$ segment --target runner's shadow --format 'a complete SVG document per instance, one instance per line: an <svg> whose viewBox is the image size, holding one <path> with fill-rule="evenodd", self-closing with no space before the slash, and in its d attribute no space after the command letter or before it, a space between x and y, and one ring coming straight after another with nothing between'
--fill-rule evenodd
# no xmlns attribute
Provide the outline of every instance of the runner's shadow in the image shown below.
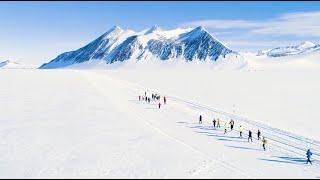
<svg viewBox="0 0 320 180"><path fill-rule="evenodd" d="M184 122L180 121L182 122L177 122L175 123L182 124L190 124L188 122Z"/></svg>
<svg viewBox="0 0 320 180"><path fill-rule="evenodd" d="M259 159L262 160L272 162L284 163L291 164L306 164L306 162L307 162L305 158L288 157L287 157L277 156L272 156L278 159Z"/></svg>
<svg viewBox="0 0 320 180"><path fill-rule="evenodd" d="M244 138L237 137L231 136L227 136L219 135L212 133L208 133L208 137L209 136L221 138L225 138L236 139L246 139Z"/></svg>
<svg viewBox="0 0 320 180"><path fill-rule="evenodd" d="M127 101L132 102L136 104L140 104L145 103L143 101L133 100L129 100Z"/></svg>
<svg viewBox="0 0 320 180"><path fill-rule="evenodd" d="M239 149L251 150L258 151L264 151L262 149L250 148L246 147L234 146L224 145L227 147L229 147Z"/></svg>
<svg viewBox="0 0 320 180"><path fill-rule="evenodd" d="M241 142L242 143L246 141L244 141L236 140L224 138L217 138L217 140L223 141L236 142Z"/></svg>
<svg viewBox="0 0 320 180"><path fill-rule="evenodd" d="M290 161L299 163L299 161L302 165L303 164L307 162L307 159L306 158L302 158L290 157L280 157L280 156L277 158L284 159ZM313 159L311 158L312 163L319 163L319 160Z"/></svg>
<svg viewBox="0 0 320 180"><path fill-rule="evenodd" d="M148 107L146 108L144 109L158 109L160 108L152 107Z"/></svg>
<svg viewBox="0 0 320 180"><path fill-rule="evenodd" d="M278 160L270 159L258 158L258 160L266 161L271 162L283 163L290 164L298 164L293 162L288 161Z"/></svg>
<svg viewBox="0 0 320 180"><path fill-rule="evenodd" d="M190 126L189 128L197 129L206 130L211 130L209 131L213 130L216 130L216 128L212 127L206 127L199 125L195 126Z"/></svg>

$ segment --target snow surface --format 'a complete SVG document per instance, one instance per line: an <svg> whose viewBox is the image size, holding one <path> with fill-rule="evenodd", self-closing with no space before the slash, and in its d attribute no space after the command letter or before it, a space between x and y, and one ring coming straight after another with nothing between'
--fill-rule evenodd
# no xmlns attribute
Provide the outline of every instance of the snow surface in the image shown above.
<svg viewBox="0 0 320 180"><path fill-rule="evenodd" d="M298 54L293 56L269 57L271 56L256 56L255 54L251 53L240 53L247 62L249 66L248 68L252 70L259 70L266 71L264 70L273 71L294 71L299 70L297 71L319 70L320 64L320 51L314 51L314 52Z"/></svg>
<svg viewBox="0 0 320 180"><path fill-rule="evenodd" d="M224 69L219 71L203 63L181 64L172 62L168 64L153 64L154 69L148 64L139 63L137 67L126 63L116 64L108 69L96 69L104 66L97 62L90 67L72 66L73 69L42 70L38 69L4 69L0 71L0 115L0 178L7 178L319 178L320 134L318 128L320 115L319 70L304 68L299 70L279 69L271 70L271 66L277 67L269 61L252 60L262 69L253 69L252 62L250 69L240 68L239 72ZM158 109L157 102L145 103L138 100L138 95L142 95L146 89L149 96L153 91L167 96L167 104ZM218 117L227 123L231 118L235 120L235 130L224 136L222 128L213 128L212 119ZM251 129L254 134L253 143L249 143L246 138L240 139L238 133L240 123L246 130ZM261 143L255 138L258 127L267 139L267 151L262 150ZM313 152L313 165L305 165L305 152L309 147ZM204 124L198 125L198 117L202 113Z"/></svg>
<svg viewBox="0 0 320 180"><path fill-rule="evenodd" d="M96 59L82 51L77 55L85 55L91 58L90 61L74 64L70 62L70 66L59 69L28 69L20 64L7 61L0 64L0 115L0 178L320 178L320 133L319 128L320 108L320 51L312 51L291 56L272 57L268 56L258 56L254 53L228 54L214 62L197 60L185 62L182 57L161 61L152 53L143 54L147 61L131 58L127 61L117 61L111 64ZM115 27L87 47L107 46L101 49L114 53L111 46L117 47L127 41L126 36L135 32ZM175 37L176 32L165 31L156 26L137 33L144 35L137 37L138 41L129 41L134 49L154 38L165 35L184 41L184 36ZM167 97L167 104L158 109L156 101L149 103L138 101L138 95L143 95L145 91L149 94L158 93ZM213 118L222 119L221 127L232 119L235 121L235 129L224 135L223 128L213 128L212 123ZM256 133L258 128L267 139L267 151L263 151L261 142L257 140ZM199 28L188 35L189 31L184 32L190 41L206 30ZM310 148L313 153L313 166L306 164L305 153ZM252 130L254 137L252 144L247 141L248 130ZM244 138L239 138L239 125L245 127ZM301 48L311 48L313 44L307 42L300 44ZM203 117L204 124L197 124L200 113ZM94 49L88 48L95 54L102 54ZM131 57L139 56L136 50ZM68 56L68 52L60 56Z"/></svg>

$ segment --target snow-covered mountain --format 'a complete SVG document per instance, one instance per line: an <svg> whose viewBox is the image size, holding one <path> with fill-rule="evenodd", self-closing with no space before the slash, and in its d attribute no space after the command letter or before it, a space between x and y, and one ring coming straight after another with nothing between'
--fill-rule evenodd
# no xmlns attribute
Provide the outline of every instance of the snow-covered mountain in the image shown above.
<svg viewBox="0 0 320 180"><path fill-rule="evenodd" d="M189 28L185 29L180 28L166 31L156 26L140 32L135 32L131 30L124 30L117 26L115 26L95 40L91 42L87 45L75 51L66 52L60 55L48 63L43 64L40 68L57 68L80 63L97 60L104 61L108 64L130 60L135 61L154 59L165 61L176 59L182 59L186 61L192 61L196 60L203 61L216 61L220 58L232 57L232 59L241 59L241 55L225 46L221 42L216 39L201 26L193 29Z"/></svg>
<svg viewBox="0 0 320 180"><path fill-rule="evenodd" d="M305 41L298 45L294 46L279 47L271 49L265 50L260 50L257 54L257 56L263 56L265 55L271 57L278 57L294 55L306 53L308 53L320 50L320 44L315 44L311 42L307 41Z"/></svg>
<svg viewBox="0 0 320 180"><path fill-rule="evenodd" d="M7 65L9 61L2 61L4 62L0 62L0 68L1 68Z"/></svg>

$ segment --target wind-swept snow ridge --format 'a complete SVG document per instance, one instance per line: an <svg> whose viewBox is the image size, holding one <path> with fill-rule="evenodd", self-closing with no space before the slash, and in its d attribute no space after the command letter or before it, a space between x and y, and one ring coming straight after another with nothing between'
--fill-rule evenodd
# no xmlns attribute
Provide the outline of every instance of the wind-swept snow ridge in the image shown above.
<svg viewBox="0 0 320 180"><path fill-rule="evenodd" d="M278 57L295 55L300 54L304 54L313 52L318 51L320 50L320 44L315 44L311 42L307 41L300 43L299 45L293 46L278 47L276 48L265 50L260 50L257 54L257 56L261 56L265 55L271 57Z"/></svg>
<svg viewBox="0 0 320 180"><path fill-rule="evenodd" d="M159 26L155 25L148 30L147 31L145 34L150 34L156 32L162 31L162 30Z"/></svg>
<svg viewBox="0 0 320 180"><path fill-rule="evenodd" d="M31 65L26 65L16 62L8 60L6 61L0 62L0 69L33 69L36 67Z"/></svg>

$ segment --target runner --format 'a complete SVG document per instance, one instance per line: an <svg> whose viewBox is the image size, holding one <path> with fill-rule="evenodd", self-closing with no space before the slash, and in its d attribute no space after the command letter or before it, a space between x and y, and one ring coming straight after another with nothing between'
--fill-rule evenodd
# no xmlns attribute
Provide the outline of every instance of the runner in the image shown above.
<svg viewBox="0 0 320 180"><path fill-rule="evenodd" d="M224 126L224 134L227 134L227 123L225 123Z"/></svg>
<svg viewBox="0 0 320 180"><path fill-rule="evenodd" d="M213 126L216 127L216 121L217 120L213 119Z"/></svg>
<svg viewBox="0 0 320 180"><path fill-rule="evenodd" d="M261 133L259 129L258 128L257 137L258 135L258 140L260 140L260 137Z"/></svg>
<svg viewBox="0 0 320 180"><path fill-rule="evenodd" d="M239 130L240 134L240 138L244 137L242 136L243 130L243 128L240 124Z"/></svg>
<svg viewBox="0 0 320 180"><path fill-rule="evenodd" d="M252 143L253 142L252 138L252 134L251 130L249 130L248 139L248 143L250 139Z"/></svg>
<svg viewBox="0 0 320 180"><path fill-rule="evenodd" d="M230 123L231 131L233 130L234 125L234 121L231 119Z"/></svg>
<svg viewBox="0 0 320 180"><path fill-rule="evenodd" d="M267 142L266 138L264 137L263 136L262 143L264 151L266 151L266 147L265 146Z"/></svg>
<svg viewBox="0 0 320 180"><path fill-rule="evenodd" d="M310 149L308 149L306 154L307 156L307 165L309 162L312 166L312 163L310 159L311 159L312 153Z"/></svg>

